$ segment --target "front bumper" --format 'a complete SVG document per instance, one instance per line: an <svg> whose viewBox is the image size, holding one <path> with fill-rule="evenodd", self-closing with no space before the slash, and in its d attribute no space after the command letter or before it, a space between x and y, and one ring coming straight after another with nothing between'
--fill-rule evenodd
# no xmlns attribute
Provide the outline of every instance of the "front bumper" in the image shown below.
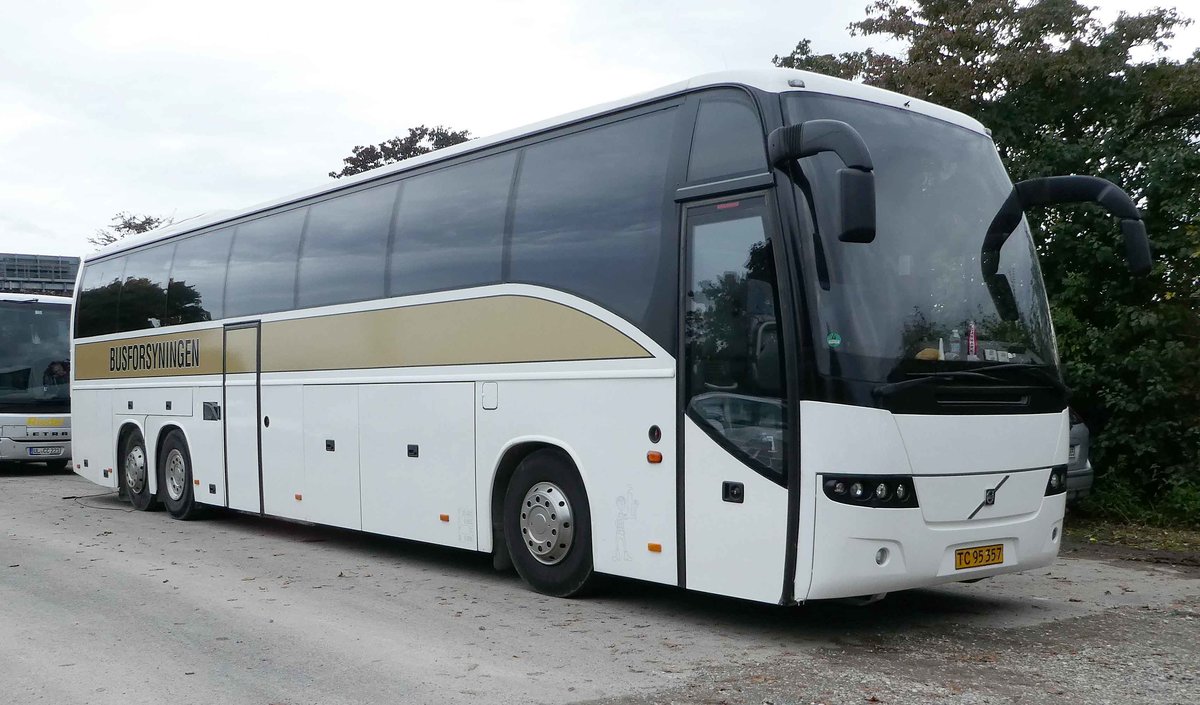
<svg viewBox="0 0 1200 705"><path fill-rule="evenodd" d="M1065 494L1044 497L1033 512L1002 518L965 521L927 522L921 509L880 509L845 505L830 500L818 491L812 575L807 599L826 599L865 596L950 582L971 580L1048 565L1054 560L1060 547L1065 504ZM1004 562L998 565L955 570L955 549L1002 543L1004 547ZM880 549L886 549L886 558L879 563Z"/></svg>
<svg viewBox="0 0 1200 705"><path fill-rule="evenodd" d="M0 461L11 462L40 462L60 460L69 460L71 456L71 444L69 440L48 441L44 440L16 440L0 436Z"/></svg>

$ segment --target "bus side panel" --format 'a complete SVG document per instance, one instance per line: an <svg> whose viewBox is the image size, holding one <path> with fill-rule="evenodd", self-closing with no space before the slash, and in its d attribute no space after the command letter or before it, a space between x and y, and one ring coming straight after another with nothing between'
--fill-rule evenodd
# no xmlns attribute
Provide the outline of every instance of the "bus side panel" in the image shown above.
<svg viewBox="0 0 1200 705"><path fill-rule="evenodd" d="M100 486L117 488L117 474L114 470L116 453L112 406L112 390L76 389L72 393L72 453L76 473ZM109 471L106 478L105 470Z"/></svg>
<svg viewBox="0 0 1200 705"><path fill-rule="evenodd" d="M271 425L262 427L263 502L265 514L304 521L307 517L304 498L311 495L305 486L303 387L298 384L279 385L263 384L262 391L262 417L271 419Z"/></svg>
<svg viewBox="0 0 1200 705"><path fill-rule="evenodd" d="M477 538L473 403L475 384L468 382L362 385L359 389L362 529L370 532L473 550L478 548Z"/></svg>
<svg viewBox="0 0 1200 705"><path fill-rule="evenodd" d="M195 388L191 418L179 420L184 429L192 462L193 479L201 484L194 486L194 495L197 502L223 506L225 501L224 474L224 449L223 426L219 414L222 398L222 391L219 385ZM205 404L209 407L209 418L205 417Z"/></svg>
<svg viewBox="0 0 1200 705"><path fill-rule="evenodd" d="M585 486L592 517L592 545L596 571L666 584L677 584L676 497L675 379L666 377L624 379L512 380L496 382L494 410L483 408L480 389L476 396L479 539L481 551L491 549L491 492L497 468L505 451L516 443L534 441L561 446L574 458ZM647 434L652 424L661 428L661 441L652 444ZM647 451L656 450L663 455L662 463L648 463Z"/></svg>
<svg viewBox="0 0 1200 705"><path fill-rule="evenodd" d="M305 496L303 502L307 520L319 524L361 530L359 430L358 400L360 387L356 385L309 385L303 387L303 443Z"/></svg>

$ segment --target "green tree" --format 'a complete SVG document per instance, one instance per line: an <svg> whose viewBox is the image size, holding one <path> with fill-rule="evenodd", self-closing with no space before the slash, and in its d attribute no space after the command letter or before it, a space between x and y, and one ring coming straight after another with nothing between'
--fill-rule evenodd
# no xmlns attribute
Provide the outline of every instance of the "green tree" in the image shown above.
<svg viewBox="0 0 1200 705"><path fill-rule="evenodd" d="M360 173L439 149L471 140L470 132L466 130L459 131L443 126L428 127L420 125L408 129L408 135L404 137L394 137L376 145L358 146L353 147L351 156L347 157L342 160L345 165L340 171L332 171L327 174L333 178L340 178Z"/></svg>
<svg viewBox="0 0 1200 705"><path fill-rule="evenodd" d="M88 239L89 243L99 248L112 244L130 235L142 234L173 223L173 217L169 216L135 215L125 211L121 211L112 217L110 226L96 230L94 236Z"/></svg>
<svg viewBox="0 0 1200 705"><path fill-rule="evenodd" d="M1014 180L1058 174L1096 174L1123 186L1141 207L1155 251L1155 269L1149 277L1134 280L1126 273L1115 222L1093 207L1075 207L1030 211L1068 382L1076 391L1072 402L1091 426L1098 474L1093 506L1125 518L1199 521L1200 498L1200 179L1200 50L1184 61L1170 60L1163 54L1176 29L1191 22L1171 9L1159 9L1102 23L1090 8L1074 0L878 0L868 6L865 18L848 26L851 35L885 36L900 40L905 49L898 56L871 50L836 55L815 53L809 39L801 40L789 56L775 56L775 65L817 71L893 90L963 111L988 125ZM1135 61L1132 51L1149 48L1152 57Z"/></svg>

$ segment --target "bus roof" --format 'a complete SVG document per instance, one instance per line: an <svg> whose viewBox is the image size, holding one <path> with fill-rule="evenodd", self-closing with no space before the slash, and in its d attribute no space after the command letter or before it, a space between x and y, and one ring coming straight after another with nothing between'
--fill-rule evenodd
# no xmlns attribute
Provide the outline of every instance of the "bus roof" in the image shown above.
<svg viewBox="0 0 1200 705"><path fill-rule="evenodd" d="M0 291L0 301L12 301L24 303L35 303L65 305L71 305L73 300L71 297L36 294L29 294L14 292L6 292Z"/></svg>
<svg viewBox="0 0 1200 705"><path fill-rule="evenodd" d="M470 152L482 150L504 142L583 120L630 106L701 88L726 85L750 87L773 93L799 91L847 97L917 112L986 135L987 131L981 123L962 113L915 98L854 82L806 71L778 68L726 71L702 75L619 100L594 106L486 137L479 138L321 185L310 189L241 209L208 212L136 237L126 238L85 257L85 261L101 258L179 234L201 229L308 198L339 190Z"/></svg>

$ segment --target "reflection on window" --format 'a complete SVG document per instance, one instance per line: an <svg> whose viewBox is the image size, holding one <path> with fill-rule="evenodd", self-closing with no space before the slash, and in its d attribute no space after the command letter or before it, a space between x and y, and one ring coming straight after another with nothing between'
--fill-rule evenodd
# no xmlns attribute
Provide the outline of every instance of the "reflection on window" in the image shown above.
<svg viewBox="0 0 1200 705"><path fill-rule="evenodd" d="M225 317L245 316L285 310L294 307L296 273L300 239L308 208L300 208L241 224L236 229L225 291Z"/></svg>
<svg viewBox="0 0 1200 705"><path fill-rule="evenodd" d="M312 206L305 232L299 268L298 307L305 308L381 298L384 294L388 232L398 186L394 183L332 198Z"/></svg>
<svg viewBox="0 0 1200 705"><path fill-rule="evenodd" d="M671 308L675 287L661 291L660 301L655 297L662 257L675 258L675 252L663 255L663 194L675 111L668 109L537 144L526 151L517 188L513 227L509 281L536 284L575 293L596 302L643 329L650 328L647 319L655 312Z"/></svg>
<svg viewBox="0 0 1200 705"><path fill-rule="evenodd" d="M77 325L76 336L81 338L114 333L117 329L117 314L125 262L125 257L90 263L85 267L80 285L80 292L77 314Z"/></svg>
<svg viewBox="0 0 1200 705"><path fill-rule="evenodd" d="M766 241L760 199L743 201L723 214L718 209L689 216L690 266L688 306L685 321L687 367L688 413L710 434L754 468L782 483L785 478L784 464L787 429L774 264L771 245Z"/></svg>
<svg viewBox="0 0 1200 705"><path fill-rule="evenodd" d="M226 267L232 240L233 228L228 228L180 241L177 246L167 297L166 325L186 324L221 319L224 314L224 290Z"/></svg>
<svg viewBox="0 0 1200 705"><path fill-rule="evenodd" d="M757 110L745 93L734 89L705 94L700 104L693 139L688 171L688 181L706 180L738 174L766 172L767 168L762 125Z"/></svg>
<svg viewBox="0 0 1200 705"><path fill-rule="evenodd" d="M42 410L60 411L69 398L70 361L69 340L69 323L70 309L67 305L45 304L34 302L0 302L0 354L0 411L22 409L31 411Z"/></svg>
<svg viewBox="0 0 1200 705"><path fill-rule="evenodd" d="M175 247L170 244L153 247L128 255L118 308L119 332L126 332L162 326L166 308L166 289Z"/></svg>
<svg viewBox="0 0 1200 705"><path fill-rule="evenodd" d="M504 224L516 153L506 153L469 162L404 180L391 259L389 295L395 296L440 290L500 283Z"/></svg>

